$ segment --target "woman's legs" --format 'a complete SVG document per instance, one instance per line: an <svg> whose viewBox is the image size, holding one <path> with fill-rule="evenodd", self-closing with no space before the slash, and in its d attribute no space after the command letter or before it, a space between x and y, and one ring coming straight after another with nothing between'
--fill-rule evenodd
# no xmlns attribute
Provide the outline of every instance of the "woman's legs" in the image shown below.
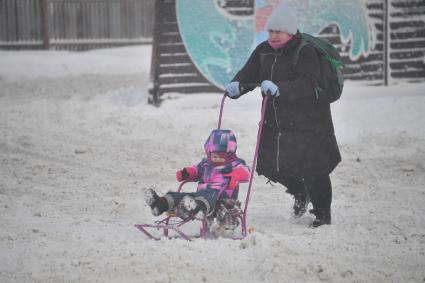
<svg viewBox="0 0 425 283"><path fill-rule="evenodd" d="M293 195L295 200L293 208L294 210L294 217L301 217L306 211L309 202L311 201L313 205L312 213L316 215L316 219L312 226L316 227L325 224L330 224L331 222L332 187L329 175L318 175L320 176L315 176L303 178L293 177L284 177L279 179L278 181L287 188L287 193Z"/></svg>
<svg viewBox="0 0 425 283"><path fill-rule="evenodd" d="M314 209L330 209L332 200L332 189L330 177L327 175L323 175L319 176L309 177L304 179L304 183L310 195L311 200Z"/></svg>
<svg viewBox="0 0 425 283"><path fill-rule="evenodd" d="M305 214L309 201L309 195L302 178L292 177L279 178L279 182L287 188L286 192L293 195L294 199L293 212L293 217L298 218Z"/></svg>
<svg viewBox="0 0 425 283"><path fill-rule="evenodd" d="M311 201L313 205L313 209L311 212L317 217L312 224L313 227L317 227L326 224L331 224L331 213L332 191L332 187L330 177L327 175L321 175L319 176L309 177L304 179L305 186L310 195Z"/></svg>

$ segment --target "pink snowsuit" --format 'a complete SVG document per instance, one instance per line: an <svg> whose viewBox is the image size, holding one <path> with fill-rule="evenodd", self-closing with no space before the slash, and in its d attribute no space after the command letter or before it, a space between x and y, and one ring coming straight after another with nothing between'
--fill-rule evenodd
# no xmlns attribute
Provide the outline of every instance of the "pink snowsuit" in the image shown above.
<svg viewBox="0 0 425 283"><path fill-rule="evenodd" d="M245 165L245 161L236 156L237 143L233 132L229 130L213 130L211 133L204 146L207 157L203 159L196 165L184 168L187 174L186 181L197 181L198 185L197 198L203 201L207 206L207 208L213 208L217 200L224 197L233 198L237 198L237 189L235 196L235 191L240 183L249 181L250 173L249 167ZM227 159L222 163L212 163L211 156L212 151ZM176 173L178 181L183 181L182 170Z"/></svg>

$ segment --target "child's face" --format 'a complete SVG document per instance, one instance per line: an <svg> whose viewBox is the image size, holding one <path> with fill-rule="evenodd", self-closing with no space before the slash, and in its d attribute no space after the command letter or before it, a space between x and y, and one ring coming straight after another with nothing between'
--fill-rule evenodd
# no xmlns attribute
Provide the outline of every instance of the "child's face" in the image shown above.
<svg viewBox="0 0 425 283"><path fill-rule="evenodd" d="M226 160L226 159L219 156L217 153L213 152L211 154L211 161L215 163L219 163L227 161Z"/></svg>

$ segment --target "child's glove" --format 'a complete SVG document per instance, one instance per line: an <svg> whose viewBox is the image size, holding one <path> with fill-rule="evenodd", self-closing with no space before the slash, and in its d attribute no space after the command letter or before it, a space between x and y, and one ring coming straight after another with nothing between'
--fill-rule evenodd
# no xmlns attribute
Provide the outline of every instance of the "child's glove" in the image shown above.
<svg viewBox="0 0 425 283"><path fill-rule="evenodd" d="M179 182L184 181L195 181L197 178L197 172L196 168L192 167L185 167L185 168L176 172L176 177Z"/></svg>
<svg viewBox="0 0 425 283"><path fill-rule="evenodd" d="M225 177L229 177L230 178L227 189L231 189L232 190L236 188L239 184L239 183L248 181L250 175L248 171L243 168L239 167L241 168L234 169L231 173L225 174L224 175Z"/></svg>
<svg viewBox="0 0 425 283"><path fill-rule="evenodd" d="M184 181L182 180L186 180L186 178L187 178L189 174L187 172L186 168L183 169L176 172L176 177L179 182Z"/></svg>
<svg viewBox="0 0 425 283"><path fill-rule="evenodd" d="M279 95L279 90L278 86L271 81L267 80L266 80L261 83L261 89L262 93L266 94L267 95L269 94L273 96L278 97Z"/></svg>

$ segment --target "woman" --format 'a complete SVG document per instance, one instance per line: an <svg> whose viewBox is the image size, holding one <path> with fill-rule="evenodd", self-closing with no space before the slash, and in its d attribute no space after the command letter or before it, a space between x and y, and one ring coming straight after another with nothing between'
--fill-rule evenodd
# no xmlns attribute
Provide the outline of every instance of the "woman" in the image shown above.
<svg viewBox="0 0 425 283"><path fill-rule="evenodd" d="M311 44L302 48L296 64L294 64L294 57L301 40L301 36L297 26L297 18L288 5L282 5L273 11L266 24L268 39L257 46L244 66L226 87L226 91L229 97L237 98L255 88L243 86L261 85L262 95L272 95L268 101L258 159L257 173L283 185L287 188L287 192L294 196L293 217L298 218L304 214L310 201L314 207L310 212L317 216L311 226L315 227L331 223L331 211L332 191L331 182L329 176L341 159L334 132L329 102L317 98L317 91L320 84L320 67L317 52Z"/></svg>

